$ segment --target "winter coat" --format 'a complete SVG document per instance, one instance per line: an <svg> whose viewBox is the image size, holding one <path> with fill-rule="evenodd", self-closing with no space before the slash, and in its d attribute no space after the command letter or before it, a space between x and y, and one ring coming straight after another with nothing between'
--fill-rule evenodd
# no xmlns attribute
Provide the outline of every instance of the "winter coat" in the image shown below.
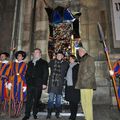
<svg viewBox="0 0 120 120"><path fill-rule="evenodd" d="M25 75L26 79L26 82L28 86L38 87L44 85L42 84L47 85L48 75L49 74L48 71L48 63L44 60L40 58L37 62L36 60L36 64L34 67L34 64L31 60L28 64L28 69L27 67L26 77Z"/></svg>
<svg viewBox="0 0 120 120"><path fill-rule="evenodd" d="M78 78L75 88L78 89L96 89L95 73L95 67L94 60L90 55L86 54L81 58L78 72Z"/></svg>
<svg viewBox="0 0 120 120"><path fill-rule="evenodd" d="M68 62L62 60L61 63L61 71L60 69L61 73L60 71L61 75L61 80L59 80L59 86L54 86L53 83L54 81L52 79L52 73L53 75L55 61L56 59L55 60L51 60L49 63L49 68L50 66L51 73L49 77L48 91L49 94L51 92L57 94L62 94L63 87L64 83L64 78L66 75L66 74L68 67Z"/></svg>
<svg viewBox="0 0 120 120"><path fill-rule="evenodd" d="M79 103L80 101L80 90L79 89L75 89L75 84L76 86L78 72L79 64L76 64L72 69L72 74L73 86L67 86L67 82L66 84L65 91L65 100L72 102Z"/></svg>

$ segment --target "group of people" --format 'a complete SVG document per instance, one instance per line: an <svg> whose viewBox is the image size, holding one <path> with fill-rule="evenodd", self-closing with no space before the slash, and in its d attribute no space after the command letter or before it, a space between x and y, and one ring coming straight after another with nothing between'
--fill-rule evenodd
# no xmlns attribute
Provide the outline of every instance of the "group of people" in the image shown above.
<svg viewBox="0 0 120 120"><path fill-rule="evenodd" d="M35 49L33 55L33 59L28 63L27 68L26 75L25 75L27 87L27 100L25 108L25 115L22 120L28 120L30 117L32 108L33 106L33 115L34 119L37 119L38 107L38 103L41 97L42 90L47 88L48 90L48 94L47 115L46 119L51 119L52 111L55 110L55 114L56 118L60 117L61 108L61 104L63 87L65 84L65 98L70 104L70 114L71 112L69 119L71 120L75 120L76 118L78 107L80 100L82 105L86 120L93 120L93 112L92 103L93 93L93 89L96 89L95 74L95 67L93 58L89 55L87 53L85 49L81 47L78 50L78 51L80 62L76 62L76 58L74 55L70 55L69 60L69 61L64 60L64 55L62 51L58 51L56 54L56 58L55 56L49 63L41 58L41 50L38 48Z"/></svg>
<svg viewBox="0 0 120 120"><path fill-rule="evenodd" d="M52 111L55 110L55 115L57 119L58 117L59 119L61 110L62 110L61 105L63 86L65 86L65 98L68 102L69 100L70 115L69 120L75 120L76 118L78 107L79 102L81 102L81 104L85 117L86 120L93 120L93 107L92 103L93 95L93 90L96 89L95 74L95 66L93 57L90 56L83 47L79 47L78 52L78 61L76 61L76 57L74 55L70 55L69 57L69 61L65 60L64 59L64 55L62 51L58 51L56 54L56 57L48 62L47 61L42 59L42 51L38 48L34 49L33 55L33 59L28 62L28 64L25 63L24 60L26 57L26 53L23 51L17 51L15 54L16 61L10 61L8 60L9 56L9 54L5 52L1 53L0 56L0 99L1 109L5 111L7 107L7 106L12 104L12 109L14 112L14 116L18 117L23 106L24 101L26 101L25 108L25 115L22 120L27 120L30 118L31 114L31 110L33 110L33 115L34 119L37 119L38 107L42 92L42 90L48 89L48 94L47 115L46 119L51 119ZM120 71L120 68L118 73L115 71L114 72L118 75ZM118 69L118 67L115 67L115 70Z"/></svg>
<svg viewBox="0 0 120 120"><path fill-rule="evenodd" d="M8 106L8 104L10 108L11 106L14 116L19 116L25 99L26 97L26 87L27 89L25 75L27 69L27 65L24 61L25 57L26 57L26 53L23 51L17 51L14 56L15 56L16 60L14 61L10 61L9 58L9 54L6 52L4 52L0 53L0 98L1 110L3 113L9 109Z"/></svg>

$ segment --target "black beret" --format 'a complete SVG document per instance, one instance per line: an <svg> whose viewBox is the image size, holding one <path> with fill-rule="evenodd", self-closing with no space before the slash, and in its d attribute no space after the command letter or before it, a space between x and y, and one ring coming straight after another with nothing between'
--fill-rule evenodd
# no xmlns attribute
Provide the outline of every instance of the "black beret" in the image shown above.
<svg viewBox="0 0 120 120"><path fill-rule="evenodd" d="M26 52L22 51L18 51L15 53L15 57L17 60L18 55L21 54L24 60L26 57Z"/></svg>
<svg viewBox="0 0 120 120"><path fill-rule="evenodd" d="M5 52L1 52L3 53L0 53L1 56L3 54L7 56L5 57L9 57L10 56L9 53Z"/></svg>

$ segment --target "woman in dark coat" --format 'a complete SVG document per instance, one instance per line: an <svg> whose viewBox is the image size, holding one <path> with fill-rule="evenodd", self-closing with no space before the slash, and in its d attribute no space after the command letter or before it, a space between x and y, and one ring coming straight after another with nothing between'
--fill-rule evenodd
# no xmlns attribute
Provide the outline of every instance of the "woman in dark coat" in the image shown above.
<svg viewBox="0 0 120 120"><path fill-rule="evenodd" d="M80 93L79 89L75 89L75 85L77 80L77 76L79 65L77 62L75 62L76 57L73 55L71 55L69 59L70 62L66 77L66 83L65 94L65 98L68 102L69 100L70 110L71 114L69 118L71 120L75 120L76 118L76 116L78 108L78 104L80 100Z"/></svg>

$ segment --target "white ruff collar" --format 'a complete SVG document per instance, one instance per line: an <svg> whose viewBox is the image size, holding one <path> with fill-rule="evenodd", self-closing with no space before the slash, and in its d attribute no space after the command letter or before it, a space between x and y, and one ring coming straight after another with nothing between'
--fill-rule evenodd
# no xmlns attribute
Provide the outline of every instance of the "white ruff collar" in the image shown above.
<svg viewBox="0 0 120 120"><path fill-rule="evenodd" d="M19 63L23 62L23 60L19 61L16 59L15 62Z"/></svg>
<svg viewBox="0 0 120 120"><path fill-rule="evenodd" d="M9 61L8 60L5 60L1 62L7 64Z"/></svg>

